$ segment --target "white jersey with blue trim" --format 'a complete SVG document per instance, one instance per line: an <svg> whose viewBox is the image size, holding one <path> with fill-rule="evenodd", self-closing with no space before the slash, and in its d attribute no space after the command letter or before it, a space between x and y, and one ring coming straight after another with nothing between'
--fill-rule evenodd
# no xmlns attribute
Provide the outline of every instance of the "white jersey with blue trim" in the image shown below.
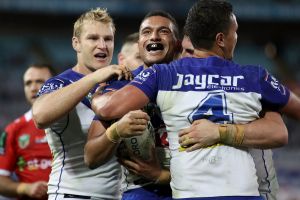
<svg viewBox="0 0 300 200"><path fill-rule="evenodd" d="M273 154L271 149L249 149L249 151L252 156L254 160L258 178L259 188L260 195L266 200L275 200L277 199L277 195L279 188L276 172L273 160Z"/></svg>
<svg viewBox="0 0 300 200"><path fill-rule="evenodd" d="M104 164L97 168L92 170L87 167L84 162L84 148L87 138L87 133L95 114L90 108L90 99L95 89L95 87L81 102L64 117L50 126L46 131L47 138L53 157L52 169L48 185L48 194L52 196L60 194L66 194L86 196L102 199L120 199L121 197L120 187L121 169L119 164L114 156ZM83 75L71 70L67 70L61 74L48 80L42 87L38 94L41 95L52 92L68 85L78 80L83 77Z"/></svg>
<svg viewBox="0 0 300 200"><path fill-rule="evenodd" d="M289 91L264 69L258 66L241 66L232 62L216 57L207 58L185 58L166 64L154 65L140 73L130 84L137 87L145 93L151 100L156 102L160 109L167 128L169 142L171 153L171 185L174 198L210 197L225 196L259 196L255 165L248 148L240 148L218 144L210 147L204 148L188 153L179 151L178 133L181 129L190 127L193 121L204 118L217 123L225 123L244 124L259 118L260 114L263 109L277 110L287 103L289 96Z"/></svg>

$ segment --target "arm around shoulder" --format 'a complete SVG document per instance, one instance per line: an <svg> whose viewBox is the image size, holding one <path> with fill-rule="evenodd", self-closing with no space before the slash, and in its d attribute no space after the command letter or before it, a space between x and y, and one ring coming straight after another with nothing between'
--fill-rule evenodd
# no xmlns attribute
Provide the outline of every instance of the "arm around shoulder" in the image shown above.
<svg viewBox="0 0 300 200"><path fill-rule="evenodd" d="M146 94L136 87L131 85L128 85L123 88L117 91L110 95L106 94L97 96L93 98L92 103L92 108L95 113L100 117L100 119L106 120L110 120L118 118L120 118L124 115L130 111L139 109L146 105L149 101L149 99L146 95Z"/></svg>
<svg viewBox="0 0 300 200"><path fill-rule="evenodd" d="M276 112L266 112L264 116L263 117L252 122L248 124L245 124L245 134L242 146L265 149L281 147L287 144L288 142L288 131L282 118L280 114Z"/></svg>
<svg viewBox="0 0 300 200"><path fill-rule="evenodd" d="M97 83L91 74L87 75L79 80L70 84L60 88L54 91L50 91L44 94L37 98L33 105L32 109L33 113L33 118L35 123L38 128L46 128L56 121L63 117L73 109L88 93Z"/></svg>

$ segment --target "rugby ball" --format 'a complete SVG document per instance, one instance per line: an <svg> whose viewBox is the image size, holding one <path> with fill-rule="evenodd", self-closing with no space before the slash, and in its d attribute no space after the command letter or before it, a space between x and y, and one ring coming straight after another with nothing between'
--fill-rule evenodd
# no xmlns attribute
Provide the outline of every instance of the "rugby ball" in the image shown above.
<svg viewBox="0 0 300 200"><path fill-rule="evenodd" d="M129 155L133 155L138 157L144 160L148 160L149 159L151 154L151 150L155 145L155 135L154 129L151 123L152 122L148 122L148 126L147 127L144 131L142 135L125 138L123 139L124 145L126 149L125 151L127 151Z"/></svg>

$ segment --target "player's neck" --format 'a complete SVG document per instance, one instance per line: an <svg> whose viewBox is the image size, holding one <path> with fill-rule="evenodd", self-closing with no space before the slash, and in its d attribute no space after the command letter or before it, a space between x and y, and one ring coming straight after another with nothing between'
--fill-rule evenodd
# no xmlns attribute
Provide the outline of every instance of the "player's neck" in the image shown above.
<svg viewBox="0 0 300 200"><path fill-rule="evenodd" d="M84 67L78 63L78 64L73 67L72 70L74 71L82 74L85 75L92 73L92 72L89 68L85 67Z"/></svg>
<svg viewBox="0 0 300 200"><path fill-rule="evenodd" d="M193 57L202 58L206 58L212 56L216 56L221 57L221 56L214 52L209 50L203 49L194 49Z"/></svg>

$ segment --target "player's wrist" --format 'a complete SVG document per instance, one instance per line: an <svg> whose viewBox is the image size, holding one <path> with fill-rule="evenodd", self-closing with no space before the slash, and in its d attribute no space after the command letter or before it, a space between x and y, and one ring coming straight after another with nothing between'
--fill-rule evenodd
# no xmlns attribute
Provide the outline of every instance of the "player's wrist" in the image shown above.
<svg viewBox="0 0 300 200"><path fill-rule="evenodd" d="M118 132L117 127L117 122L113 123L109 128L108 127L105 133L107 137L112 143L116 143L120 142L121 138L121 137Z"/></svg>
<svg viewBox="0 0 300 200"><path fill-rule="evenodd" d="M218 126L220 127L219 128L220 142L224 144L235 146L239 146L243 143L244 135L244 125L226 124L222 124Z"/></svg>
<svg viewBox="0 0 300 200"><path fill-rule="evenodd" d="M169 184L170 180L171 180L171 176L169 171L164 169L162 169L159 176L158 177L155 181L154 183L157 184Z"/></svg>
<svg viewBox="0 0 300 200"><path fill-rule="evenodd" d="M29 188L30 187L29 184L25 183L19 183L17 187L16 191L19 196L27 195L28 194Z"/></svg>
<svg viewBox="0 0 300 200"><path fill-rule="evenodd" d="M84 78L86 82L86 84L93 87L94 86L100 82L97 80L97 74L95 73L91 73L87 75L84 77Z"/></svg>

